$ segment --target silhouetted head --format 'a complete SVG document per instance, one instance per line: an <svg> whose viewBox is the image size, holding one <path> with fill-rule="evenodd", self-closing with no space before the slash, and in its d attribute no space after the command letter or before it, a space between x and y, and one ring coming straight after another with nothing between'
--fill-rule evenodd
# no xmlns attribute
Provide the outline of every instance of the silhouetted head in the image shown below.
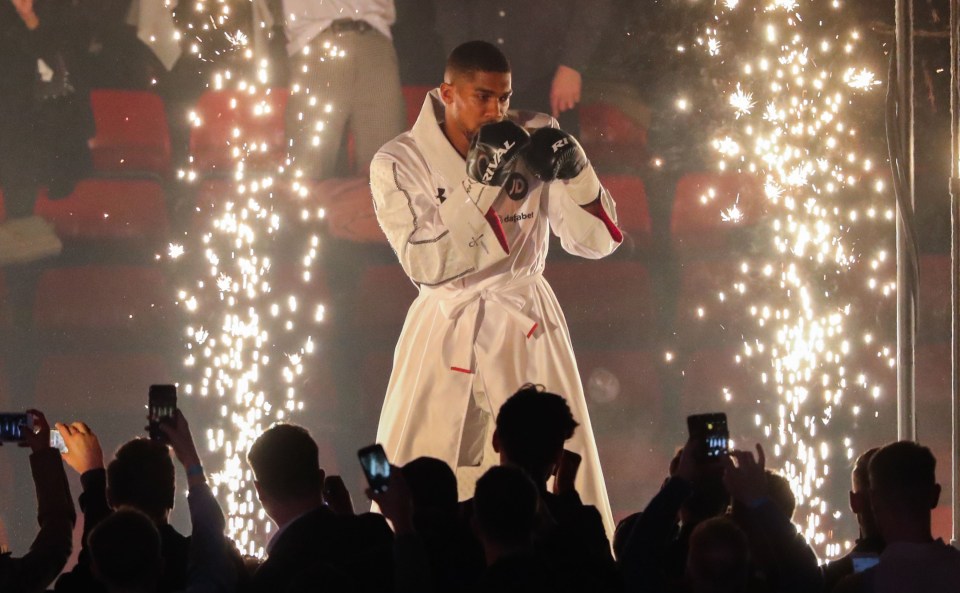
<svg viewBox="0 0 960 593"><path fill-rule="evenodd" d="M438 459L427 457L421 457L407 463L401 468L408 485L414 509L414 521L420 526L439 526L446 522L454 523L458 513L458 489L456 475L446 463Z"/></svg>
<svg viewBox="0 0 960 593"><path fill-rule="evenodd" d="M563 451L564 442L572 437L578 424L574 419L566 400L559 395L545 391L543 387L527 384L522 387L502 405L497 416L493 447L501 454L501 461L521 467L543 488L559 461Z"/></svg>
<svg viewBox="0 0 960 593"><path fill-rule="evenodd" d="M875 453L869 463L870 501L880 532L888 543L897 541L897 537L890 537L890 529L910 528L917 530L929 529L931 512L939 501L940 487L935 480L936 459L928 448L910 441L899 441L884 446Z"/></svg>
<svg viewBox="0 0 960 593"><path fill-rule="evenodd" d="M497 466L490 469L477 481L473 503L475 520L481 539L487 543L502 547L511 548L526 546L530 543L537 521L539 494L537 487L522 469L508 466Z"/></svg>
<svg viewBox="0 0 960 593"><path fill-rule="evenodd" d="M175 487L175 470L167 445L145 438L137 438L126 443L118 449L113 460L107 465L107 495L110 506L114 508L129 506L139 510L146 514L158 524L166 524L169 511L174 507Z"/></svg>
<svg viewBox="0 0 960 593"><path fill-rule="evenodd" d="M277 522L283 524L283 513L283 508L295 504L305 503L309 505L321 500L324 474L319 464L318 446L305 428L296 425L279 423L272 426L259 436L251 447L247 455L248 462L253 470L258 494L266 512Z"/></svg>
<svg viewBox="0 0 960 593"><path fill-rule="evenodd" d="M765 478L767 495L773 503L786 517L792 521L796 507L796 499L791 489L789 481L782 475L770 469L765 469Z"/></svg>
<svg viewBox="0 0 960 593"><path fill-rule="evenodd" d="M88 544L94 575L112 592L137 593L149 593L155 590L162 570L161 539L157 528L151 518L134 508L122 508L98 523L88 536Z"/></svg>
<svg viewBox="0 0 960 593"><path fill-rule="evenodd" d="M851 489L849 493L849 502L851 511L856 515L860 528L861 536L865 538L879 537L879 533L870 501L869 463L873 456L879 449L875 447L865 452L856 460L851 476Z"/></svg>
<svg viewBox="0 0 960 593"><path fill-rule="evenodd" d="M691 534L687 560L686 575L694 593L738 593L746 590L749 573L749 548L746 535L732 520L722 517L716 517L700 522Z"/></svg>

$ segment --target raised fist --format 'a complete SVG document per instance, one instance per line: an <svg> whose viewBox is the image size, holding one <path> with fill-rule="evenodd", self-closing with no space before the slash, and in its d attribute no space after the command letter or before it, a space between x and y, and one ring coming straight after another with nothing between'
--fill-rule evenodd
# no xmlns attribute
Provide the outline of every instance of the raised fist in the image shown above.
<svg viewBox="0 0 960 593"><path fill-rule="evenodd" d="M520 126L508 120L482 126L472 140L467 156L467 175L473 180L485 185L502 186L530 142L530 135Z"/></svg>
<svg viewBox="0 0 960 593"><path fill-rule="evenodd" d="M529 146L524 155L527 164L531 171L541 180L546 182L571 179L575 177L586 167L589 162L583 149L573 136L559 129L546 127L536 130L531 136Z"/></svg>

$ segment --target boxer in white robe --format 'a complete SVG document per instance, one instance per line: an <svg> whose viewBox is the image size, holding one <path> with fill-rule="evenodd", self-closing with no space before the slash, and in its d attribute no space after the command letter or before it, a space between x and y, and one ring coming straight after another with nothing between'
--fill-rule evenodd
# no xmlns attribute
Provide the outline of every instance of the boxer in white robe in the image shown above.
<svg viewBox="0 0 960 593"><path fill-rule="evenodd" d="M613 522L594 436L566 321L551 287L542 276L552 229L568 253L596 260L613 252L623 238L616 224L615 203L589 165L573 179L542 183L521 158L501 187L481 185L468 177L465 159L472 139L482 125L509 119L530 131L557 123L548 115L507 111L511 92L509 64L506 72L485 71L459 72L448 63L444 85L428 94L413 129L383 146L371 162L371 186L377 217L405 272L420 290L410 308L394 356L393 366L376 435L394 465L401 465L420 456L436 457L453 467L496 464L498 460L482 459L483 443L493 438L486 426L504 401L525 383L542 384L548 390L566 397L579 427L565 446L583 457L575 486L585 504L596 505L612 538Z"/></svg>

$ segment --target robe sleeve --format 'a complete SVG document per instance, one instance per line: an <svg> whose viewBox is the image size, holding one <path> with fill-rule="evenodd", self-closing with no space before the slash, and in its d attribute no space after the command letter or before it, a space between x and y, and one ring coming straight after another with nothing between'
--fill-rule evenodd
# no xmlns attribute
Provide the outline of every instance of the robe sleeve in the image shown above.
<svg viewBox="0 0 960 593"><path fill-rule="evenodd" d="M554 234L559 237L564 250L571 254L591 259L599 259L613 252L623 240L623 236L617 225L616 205L611 195L600 183L590 167L590 178L551 182L544 187L544 194L547 201L549 221Z"/></svg>
<svg viewBox="0 0 960 593"><path fill-rule="evenodd" d="M425 167L400 162L396 157L380 153L371 163L371 188L378 221L407 275L418 285L436 286L484 269L506 258L509 252L504 233L492 206L502 188L475 184L464 178L442 202Z"/></svg>

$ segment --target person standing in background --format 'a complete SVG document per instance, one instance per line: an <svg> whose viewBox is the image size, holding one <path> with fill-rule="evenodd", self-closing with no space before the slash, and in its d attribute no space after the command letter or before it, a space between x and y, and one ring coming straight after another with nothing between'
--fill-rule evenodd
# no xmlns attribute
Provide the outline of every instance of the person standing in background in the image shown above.
<svg viewBox="0 0 960 593"><path fill-rule="evenodd" d="M397 18L393 0L259 0L254 12L263 22L263 28L278 36L282 23L288 57L290 96L286 116L292 170L315 180L329 178L338 174L365 175L372 157L383 144L401 132L405 126L405 111L400 83L398 63L390 28ZM354 136L353 160L346 171L337 167L348 131Z"/></svg>

